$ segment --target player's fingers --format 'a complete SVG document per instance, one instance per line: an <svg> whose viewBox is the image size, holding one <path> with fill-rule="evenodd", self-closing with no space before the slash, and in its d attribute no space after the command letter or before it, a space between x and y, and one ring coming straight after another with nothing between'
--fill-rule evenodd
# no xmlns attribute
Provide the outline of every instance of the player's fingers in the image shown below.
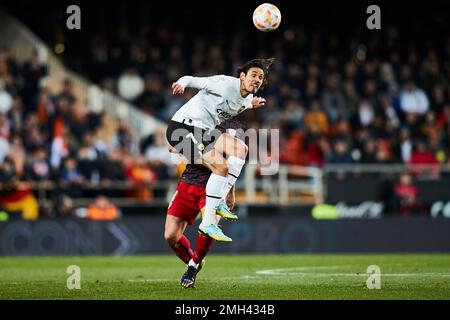
<svg viewBox="0 0 450 320"><path fill-rule="evenodd" d="M177 84L176 85L174 89L174 94L182 94L184 91L184 89L181 85Z"/></svg>
<svg viewBox="0 0 450 320"><path fill-rule="evenodd" d="M264 105L266 101L264 98L259 98L258 104L260 105Z"/></svg>

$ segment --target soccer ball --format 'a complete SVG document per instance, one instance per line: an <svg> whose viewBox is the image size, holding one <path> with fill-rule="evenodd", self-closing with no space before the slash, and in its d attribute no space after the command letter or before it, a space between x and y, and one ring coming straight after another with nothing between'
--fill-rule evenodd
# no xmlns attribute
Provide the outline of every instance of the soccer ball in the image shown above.
<svg viewBox="0 0 450 320"><path fill-rule="evenodd" d="M254 10L253 17L253 22L256 28L261 31L266 32L273 31L279 27L281 20L281 14L279 9L274 5L267 3L263 3Z"/></svg>

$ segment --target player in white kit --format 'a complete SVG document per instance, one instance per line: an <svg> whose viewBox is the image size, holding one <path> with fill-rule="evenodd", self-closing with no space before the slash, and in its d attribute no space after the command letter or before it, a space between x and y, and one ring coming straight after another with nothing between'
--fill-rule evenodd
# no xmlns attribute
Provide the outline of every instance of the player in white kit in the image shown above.
<svg viewBox="0 0 450 320"><path fill-rule="evenodd" d="M173 94L183 94L186 87L199 89L198 93L180 108L170 120L166 133L166 137L172 149L184 155L190 163L202 164L210 169L212 173L206 185L206 199L205 210L199 231L219 241L230 242L231 238L227 237L217 225L215 217L216 213L230 220L236 220L237 216L230 211L223 200L236 181L244 165L247 152L247 147L244 142L227 133L223 133L214 129L217 125L247 109L258 108L265 104L265 99L253 96L266 81L268 70L274 59L255 59L248 62L238 69L238 78L224 75L219 75L208 77L201 77L183 76L176 82L172 84Z"/></svg>

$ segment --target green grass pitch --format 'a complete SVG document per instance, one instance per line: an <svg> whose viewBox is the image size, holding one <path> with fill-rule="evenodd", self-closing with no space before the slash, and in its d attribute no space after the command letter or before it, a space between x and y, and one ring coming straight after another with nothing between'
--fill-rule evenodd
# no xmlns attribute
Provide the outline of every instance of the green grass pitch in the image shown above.
<svg viewBox="0 0 450 320"><path fill-rule="evenodd" d="M207 256L205 267L198 275L195 289L183 289L178 284L179 278L185 270L184 264L173 255L112 257L0 257L0 299L170 299L218 299L222 300L257 299L271 300L282 299L296 300L301 299L450 299L450 254L354 255L212 255ZM66 285L69 276L66 272L69 265L79 265L81 272L81 289L69 290ZM365 284L369 276L366 272L369 265L378 265L381 272L381 288L369 290Z"/></svg>

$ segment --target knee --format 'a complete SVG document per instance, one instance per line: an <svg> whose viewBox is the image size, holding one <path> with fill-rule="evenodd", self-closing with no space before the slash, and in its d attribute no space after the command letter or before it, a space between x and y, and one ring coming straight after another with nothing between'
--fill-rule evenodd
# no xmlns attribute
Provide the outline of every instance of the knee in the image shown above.
<svg viewBox="0 0 450 320"><path fill-rule="evenodd" d="M164 238L169 244L170 245L174 245L178 243L179 239L178 234L174 232L167 231L166 230L164 234Z"/></svg>
<svg viewBox="0 0 450 320"><path fill-rule="evenodd" d="M214 170L213 171L215 174L223 176L227 176L228 172L228 165L225 161L224 163L217 163L213 165Z"/></svg>

